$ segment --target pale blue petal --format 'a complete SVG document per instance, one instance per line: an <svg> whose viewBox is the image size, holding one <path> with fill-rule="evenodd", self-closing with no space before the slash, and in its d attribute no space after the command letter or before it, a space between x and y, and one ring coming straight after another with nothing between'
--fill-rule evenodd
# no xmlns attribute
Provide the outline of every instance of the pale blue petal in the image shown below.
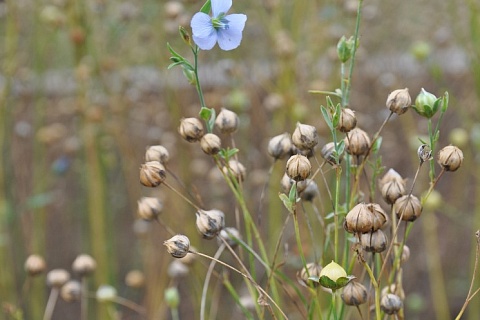
<svg viewBox="0 0 480 320"><path fill-rule="evenodd" d="M231 7L232 5L232 0L211 0L212 11L213 17L217 17L222 13L226 14Z"/></svg>
<svg viewBox="0 0 480 320"><path fill-rule="evenodd" d="M214 32L214 28L211 21L211 17L205 13L199 12L192 17L191 24L192 32L194 36L201 37L208 37L211 33L213 29Z"/></svg>
<svg viewBox="0 0 480 320"><path fill-rule="evenodd" d="M208 50L212 49L217 41L217 32L213 29L209 35L205 37L199 37L195 35L191 36L196 44L200 49L204 50Z"/></svg>
<svg viewBox="0 0 480 320"><path fill-rule="evenodd" d="M229 22L228 25L228 29L219 29L217 34L218 38L218 43L221 49L226 51L231 50L236 48L240 45L242 38L242 32L244 28L247 18L247 16L243 14L232 14L225 17Z"/></svg>

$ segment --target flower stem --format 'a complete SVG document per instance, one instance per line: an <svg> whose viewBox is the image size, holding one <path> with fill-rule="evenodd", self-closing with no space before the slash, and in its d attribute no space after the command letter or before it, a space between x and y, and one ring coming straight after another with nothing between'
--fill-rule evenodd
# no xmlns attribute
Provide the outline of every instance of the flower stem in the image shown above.
<svg viewBox="0 0 480 320"><path fill-rule="evenodd" d="M202 90L198 74L198 54L199 50L198 46L192 47L192 49L194 56L194 64L195 84L198 96L199 96L200 103L202 108L206 108L205 100L204 99L203 90Z"/></svg>
<svg viewBox="0 0 480 320"><path fill-rule="evenodd" d="M44 315L43 320L50 320L52 317L55 305L58 298L59 292L59 288L53 287L51 290L47 304Z"/></svg>
<svg viewBox="0 0 480 320"><path fill-rule="evenodd" d="M359 32L361 16L361 9L363 2L363 0L359 0L358 4L356 22L354 37L354 42L349 72L345 95L342 91L342 93L344 105L348 105L350 94L351 88L352 76L354 68L355 59L358 43Z"/></svg>

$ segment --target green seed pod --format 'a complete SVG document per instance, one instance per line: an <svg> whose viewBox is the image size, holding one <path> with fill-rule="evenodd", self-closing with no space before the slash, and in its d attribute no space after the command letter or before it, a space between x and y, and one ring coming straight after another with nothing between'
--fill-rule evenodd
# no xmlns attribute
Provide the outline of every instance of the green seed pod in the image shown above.
<svg viewBox="0 0 480 320"><path fill-rule="evenodd" d="M422 88L420 93L416 96L415 104L413 107L418 114L424 117L428 118L432 118L438 110L441 103L439 99L434 95L428 92Z"/></svg>

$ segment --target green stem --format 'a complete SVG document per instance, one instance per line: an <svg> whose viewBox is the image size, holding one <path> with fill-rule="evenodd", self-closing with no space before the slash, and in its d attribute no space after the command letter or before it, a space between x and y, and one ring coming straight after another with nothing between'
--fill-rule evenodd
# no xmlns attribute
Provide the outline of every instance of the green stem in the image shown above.
<svg viewBox="0 0 480 320"><path fill-rule="evenodd" d="M370 267L366 262L362 260L362 263L370 278L372 284L375 290L375 308L376 320L381 320L380 298L380 289L379 284L375 278L373 272Z"/></svg>
<svg viewBox="0 0 480 320"><path fill-rule="evenodd" d="M428 130L430 142L430 147L432 151L432 155L434 153L435 145L434 137L435 133L432 130L432 121L430 117L428 120ZM434 162L432 161L430 161L430 181L433 182L434 180L435 175L435 171Z"/></svg>
<svg viewBox="0 0 480 320"><path fill-rule="evenodd" d="M200 82L198 72L198 54L199 50L198 46L192 47L192 49L194 56L194 71L196 83L195 84L197 92L197 93L199 97L201 108L206 108L206 106L203 93Z"/></svg>
<svg viewBox="0 0 480 320"><path fill-rule="evenodd" d="M360 26L361 14L361 9L363 2L363 0L359 0L357 11L356 23L354 37L354 42L351 60L346 91L344 95L342 94L345 98L341 100L346 104L343 105L348 105L350 95L352 74L353 74L355 59L358 43L359 30Z"/></svg>
<svg viewBox="0 0 480 320"><path fill-rule="evenodd" d="M332 303L332 307L334 318L336 320L338 320L337 310L336 301L337 300L336 297L337 293L336 295L336 290L333 290L332 295L332 300L331 298Z"/></svg>
<svg viewBox="0 0 480 320"><path fill-rule="evenodd" d="M339 223L338 210L339 206L340 188L341 173L342 171L340 166L339 165L336 169L336 177L335 194L334 215L334 253L335 261L339 261L338 258L338 242L339 234L338 236Z"/></svg>

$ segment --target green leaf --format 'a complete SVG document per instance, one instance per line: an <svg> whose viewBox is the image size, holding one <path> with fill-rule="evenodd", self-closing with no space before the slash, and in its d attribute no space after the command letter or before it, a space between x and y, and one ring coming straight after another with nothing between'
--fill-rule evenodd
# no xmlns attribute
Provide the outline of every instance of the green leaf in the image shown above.
<svg viewBox="0 0 480 320"><path fill-rule="evenodd" d="M321 276L319 279L319 283L324 287L329 288L333 290L336 290L337 288L337 283L328 277L326 276Z"/></svg>
<svg viewBox="0 0 480 320"><path fill-rule="evenodd" d="M442 103L441 111L442 113L446 112L447 108L448 110L449 98L449 93L446 91L442 100L443 100Z"/></svg>
<svg viewBox="0 0 480 320"><path fill-rule="evenodd" d="M337 128L340 118L341 114L341 106L342 105L338 104L335 106L335 110L333 114L332 124L334 128Z"/></svg>
<svg viewBox="0 0 480 320"><path fill-rule="evenodd" d="M211 8L211 0L207 0L203 6L201 7L200 12L202 12L206 14L208 14L210 12Z"/></svg>
<svg viewBox="0 0 480 320"><path fill-rule="evenodd" d="M428 145L428 143L419 137L418 138L418 139L421 143L422 144Z"/></svg>
<svg viewBox="0 0 480 320"><path fill-rule="evenodd" d="M332 122L330 118L330 116L327 110L324 106L321 106L321 112L324 119L327 124L328 128L329 126L330 131L333 131L334 129Z"/></svg>
<svg viewBox="0 0 480 320"><path fill-rule="evenodd" d="M334 212L330 212L329 214L325 216L326 221L327 220L333 218L335 214Z"/></svg>
<svg viewBox="0 0 480 320"><path fill-rule="evenodd" d="M380 135L375 142L372 149L373 154L377 154L381 146L383 138Z"/></svg>
<svg viewBox="0 0 480 320"><path fill-rule="evenodd" d="M295 203L296 203L297 187L296 183L293 183L289 193L289 199L292 204Z"/></svg>
<svg viewBox="0 0 480 320"><path fill-rule="evenodd" d="M184 60L184 58L173 49L167 41L167 47L169 51L173 56L182 60Z"/></svg>
<svg viewBox="0 0 480 320"><path fill-rule="evenodd" d="M279 197L288 211L293 214L294 213L293 206L286 194L282 193L279 193Z"/></svg>
<svg viewBox="0 0 480 320"><path fill-rule="evenodd" d="M433 137L433 141L434 145L439 139L440 133L439 129L438 131L436 131Z"/></svg>
<svg viewBox="0 0 480 320"><path fill-rule="evenodd" d="M199 116L206 122L208 122L210 118L213 111L212 110L214 109L202 107L199 113Z"/></svg>

